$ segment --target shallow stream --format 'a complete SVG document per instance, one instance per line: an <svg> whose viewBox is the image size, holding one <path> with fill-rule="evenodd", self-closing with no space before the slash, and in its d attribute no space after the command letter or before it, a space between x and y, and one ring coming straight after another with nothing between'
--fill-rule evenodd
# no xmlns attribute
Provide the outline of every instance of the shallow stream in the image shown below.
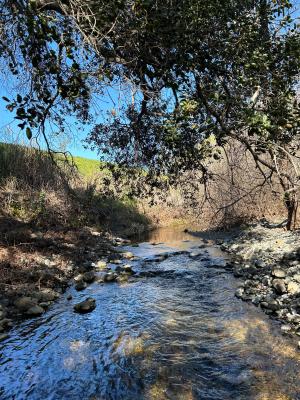
<svg viewBox="0 0 300 400"><path fill-rule="evenodd" d="M239 282L221 267L227 263L222 253L210 243L188 234L168 229L163 229L153 233L148 242L140 243L138 247L124 247L141 258L132 263L135 270L143 273L152 272L152 276L136 277L130 282L122 284L113 283L102 285L95 283L82 292L77 292L72 288L41 317L23 322L11 331L8 339L0 343L0 399L29 400L87 400L174 400L243 400L275 400L300 399L300 356L295 341L281 335L278 323L269 319L260 309L235 298L234 293ZM87 297L96 298L96 309L89 314L81 315L73 313L73 305ZM168 252L169 258L156 263L156 255ZM65 300L70 292L74 298L70 301ZM199 255L191 259L188 251Z"/></svg>

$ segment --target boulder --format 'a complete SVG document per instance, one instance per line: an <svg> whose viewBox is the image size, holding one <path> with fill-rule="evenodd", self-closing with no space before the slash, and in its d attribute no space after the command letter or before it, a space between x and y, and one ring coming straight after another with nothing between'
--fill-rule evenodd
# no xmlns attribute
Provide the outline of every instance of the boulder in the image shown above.
<svg viewBox="0 0 300 400"><path fill-rule="evenodd" d="M38 299L26 296L24 296L22 297L18 298L14 303L15 306L19 311L24 312L37 305L37 300Z"/></svg>
<svg viewBox="0 0 300 400"><path fill-rule="evenodd" d="M37 297L39 302L47 302L56 300L59 296L60 295L56 292L50 289L46 289L39 292L37 292Z"/></svg>
<svg viewBox="0 0 300 400"><path fill-rule="evenodd" d="M273 288L274 288L277 294L281 295L287 292L286 286L282 279L274 279L272 283Z"/></svg>
<svg viewBox="0 0 300 400"><path fill-rule="evenodd" d="M74 311L78 313L87 313L93 311L96 307L96 303L95 299L91 298L88 298L83 301L79 303L74 305Z"/></svg>
<svg viewBox="0 0 300 400"><path fill-rule="evenodd" d="M37 305L30 307L26 312L27 315L34 317L34 316L38 316L42 315L45 311L41 306Z"/></svg>

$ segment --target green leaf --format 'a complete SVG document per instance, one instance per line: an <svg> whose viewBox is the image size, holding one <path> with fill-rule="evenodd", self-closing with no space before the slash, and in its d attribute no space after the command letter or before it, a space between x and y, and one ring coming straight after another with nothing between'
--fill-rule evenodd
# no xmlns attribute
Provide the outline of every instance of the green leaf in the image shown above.
<svg viewBox="0 0 300 400"><path fill-rule="evenodd" d="M11 102L10 101L7 97L4 96L1 98L7 102Z"/></svg>
<svg viewBox="0 0 300 400"><path fill-rule="evenodd" d="M28 126L26 129L26 135L29 140L32 138L32 132L30 128Z"/></svg>

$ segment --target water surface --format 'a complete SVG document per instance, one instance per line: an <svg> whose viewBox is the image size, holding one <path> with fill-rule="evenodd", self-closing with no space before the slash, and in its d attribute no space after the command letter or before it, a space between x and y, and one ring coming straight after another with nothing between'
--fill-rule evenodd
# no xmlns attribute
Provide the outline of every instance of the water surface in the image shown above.
<svg viewBox="0 0 300 400"><path fill-rule="evenodd" d="M300 358L294 340L281 336L279 324L271 320L257 308L235 298L234 294L238 281L221 267L225 265L224 255L210 243L183 232L167 229L153 232L149 241L132 248L125 247L140 257L133 267L140 272L159 271L159 276L136 278L125 284L92 284L84 292L77 292L72 288L42 317L24 322L10 332L10 338L0 343L0 399L31 400L93 399L106 400L189 400L193 399L206 400L249 399L259 400L300 399ZM73 312L73 304L89 296L96 299L97 309L90 314L78 315ZM172 255L164 261L155 262L156 256L167 252ZM187 253L175 254L180 251L193 252L200 255L193 259ZM70 292L74 299L70 302L65 298Z"/></svg>

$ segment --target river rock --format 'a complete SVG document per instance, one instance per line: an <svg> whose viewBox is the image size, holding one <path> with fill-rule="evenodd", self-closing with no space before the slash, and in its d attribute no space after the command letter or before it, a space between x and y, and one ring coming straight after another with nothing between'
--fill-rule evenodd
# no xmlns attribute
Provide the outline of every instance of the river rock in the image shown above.
<svg viewBox="0 0 300 400"><path fill-rule="evenodd" d="M287 289L288 293L293 294L291 295L299 294L300 292L300 285L298 283L294 282L289 282L287 286Z"/></svg>
<svg viewBox="0 0 300 400"><path fill-rule="evenodd" d="M4 318L5 318L7 313L5 308L4 307L0 305L0 320Z"/></svg>
<svg viewBox="0 0 300 400"><path fill-rule="evenodd" d="M134 254L131 252L124 252L126 253L122 253L123 258L127 259L131 259L134 258Z"/></svg>
<svg viewBox="0 0 300 400"><path fill-rule="evenodd" d="M275 289L276 293L280 295L286 293L287 290L285 284L282 279L274 279L272 283L273 288Z"/></svg>
<svg viewBox="0 0 300 400"><path fill-rule="evenodd" d="M283 333L287 333L291 332L292 329L290 325L282 325L281 328L281 330Z"/></svg>
<svg viewBox="0 0 300 400"><path fill-rule="evenodd" d="M93 271L89 271L89 272L84 273L82 277L83 281L87 283L91 283L95 280L96 276L96 275Z"/></svg>
<svg viewBox="0 0 300 400"><path fill-rule="evenodd" d="M189 252L189 257L191 258L195 258L203 256L203 253L201 252L191 252L190 254Z"/></svg>
<svg viewBox="0 0 300 400"><path fill-rule="evenodd" d="M45 311L41 306L37 305L34 306L29 308L26 312L26 314L33 317L42 315Z"/></svg>
<svg viewBox="0 0 300 400"><path fill-rule="evenodd" d="M88 298L83 301L79 303L74 305L74 311L78 313L87 313L93 311L96 307L96 303L95 299L91 298Z"/></svg>
<svg viewBox="0 0 300 400"><path fill-rule="evenodd" d="M270 300L272 301L266 302L265 301L261 303L261 307L267 309L268 309L272 311L276 311L280 309L280 305L274 300Z"/></svg>
<svg viewBox="0 0 300 400"><path fill-rule="evenodd" d="M112 282L116 280L117 276L115 273L111 272L108 273L103 276L104 282Z"/></svg>
<svg viewBox="0 0 300 400"><path fill-rule="evenodd" d="M102 270L106 269L107 265L106 261L101 260L97 262L97 269Z"/></svg>
<svg viewBox="0 0 300 400"><path fill-rule="evenodd" d="M84 290L87 286L87 284L82 280L81 280L77 282L75 286L75 289L78 291Z"/></svg>
<svg viewBox="0 0 300 400"><path fill-rule="evenodd" d="M28 311L31 308L37 305L37 300L38 299L26 296L24 296L22 297L18 298L14 303L15 306L19 311L24 312Z"/></svg>
<svg viewBox="0 0 300 400"><path fill-rule="evenodd" d="M53 290L49 289L45 289L36 293L36 297L37 297L39 302L49 302L56 300L59 296L59 294Z"/></svg>
<svg viewBox="0 0 300 400"><path fill-rule="evenodd" d="M127 274L133 275L134 273L134 272L131 265L127 264L126 263L123 267L123 271Z"/></svg>
<svg viewBox="0 0 300 400"><path fill-rule="evenodd" d="M6 330L11 328L13 326L13 322L12 320L8 318L5 318L0 321L0 332L2 332Z"/></svg>
<svg viewBox="0 0 300 400"><path fill-rule="evenodd" d="M116 279L118 283L124 283L128 282L129 276L128 278L128 274L122 274L120 275L116 278Z"/></svg>
<svg viewBox="0 0 300 400"><path fill-rule="evenodd" d="M8 338L10 336L7 334L0 334L0 342Z"/></svg>
<svg viewBox="0 0 300 400"><path fill-rule="evenodd" d="M238 298L243 298L244 294L244 289L242 288L238 288L235 292L235 296Z"/></svg>
<svg viewBox="0 0 300 400"><path fill-rule="evenodd" d="M276 278L280 278L282 279L286 277L286 272L283 270L279 268L276 268L272 270L272 276Z"/></svg>
<svg viewBox="0 0 300 400"><path fill-rule="evenodd" d="M265 266L266 265L264 261L260 260L255 260L255 261L254 263L257 268L264 268Z"/></svg>
<svg viewBox="0 0 300 400"><path fill-rule="evenodd" d="M297 282L298 283L300 283L300 274L296 274L293 276L293 280Z"/></svg>

